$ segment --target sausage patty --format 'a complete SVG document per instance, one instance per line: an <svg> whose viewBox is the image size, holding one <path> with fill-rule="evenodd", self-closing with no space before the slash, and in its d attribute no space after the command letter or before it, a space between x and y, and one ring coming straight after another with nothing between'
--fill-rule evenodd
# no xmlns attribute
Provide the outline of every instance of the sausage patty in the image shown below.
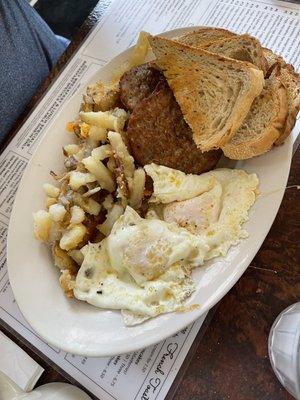
<svg viewBox="0 0 300 400"><path fill-rule="evenodd" d="M185 121L180 108L176 101L172 91L166 82L159 84L151 95L142 100L135 106L129 119L127 132L132 154L138 164L143 166L152 162L161 165L180 170L186 173L190 173L197 174L208 171L215 167L222 153L221 151L211 151L203 153L197 148L192 138L192 131Z"/></svg>
<svg viewBox="0 0 300 400"><path fill-rule="evenodd" d="M128 111L132 111L141 100L149 96L155 89L160 82L166 81L164 76L155 64L151 63L146 63L133 68L128 71L124 73L120 80L120 97L121 101L125 107Z"/></svg>

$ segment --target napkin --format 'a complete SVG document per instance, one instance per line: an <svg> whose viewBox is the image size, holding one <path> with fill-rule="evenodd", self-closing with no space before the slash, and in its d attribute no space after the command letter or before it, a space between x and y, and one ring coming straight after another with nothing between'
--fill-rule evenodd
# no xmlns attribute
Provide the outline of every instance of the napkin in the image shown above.
<svg viewBox="0 0 300 400"><path fill-rule="evenodd" d="M0 333L0 370L4 373L22 389L25 391L31 391L44 370L41 366L37 363L25 352L17 345L1 332Z"/></svg>

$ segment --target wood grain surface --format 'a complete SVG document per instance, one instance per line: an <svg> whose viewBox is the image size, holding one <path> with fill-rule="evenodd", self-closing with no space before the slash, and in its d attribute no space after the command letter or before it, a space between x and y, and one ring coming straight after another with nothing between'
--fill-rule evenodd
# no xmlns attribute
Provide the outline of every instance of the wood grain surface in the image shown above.
<svg viewBox="0 0 300 400"><path fill-rule="evenodd" d="M299 248L300 226L300 191L293 187L287 190L275 221L260 250L243 276L233 288L210 313L199 333L172 386L167 398L177 400L221 400L225 399L240 400L286 400L292 398L278 382L270 366L267 343L271 325L278 314L289 305L300 300L300 252ZM85 22L81 29L52 72L41 87L13 128L6 143L8 143L70 59L95 24L109 2L101 1ZM65 375L55 365L23 338L2 322L1 330L19 345L46 370L38 382L38 385L55 381L76 383L72 378ZM288 186L300 184L300 148L293 157Z"/></svg>

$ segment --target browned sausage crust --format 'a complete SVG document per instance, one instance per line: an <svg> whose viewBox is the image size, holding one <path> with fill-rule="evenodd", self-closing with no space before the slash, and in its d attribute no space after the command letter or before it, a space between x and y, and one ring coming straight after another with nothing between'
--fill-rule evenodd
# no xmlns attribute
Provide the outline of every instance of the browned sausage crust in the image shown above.
<svg viewBox="0 0 300 400"><path fill-rule="evenodd" d="M160 70L156 67L154 63L146 63L133 68L132 68L123 75L120 80L120 99L124 106L128 111L132 111L141 100L147 97L154 91L160 81L165 81L164 76Z"/></svg>
<svg viewBox="0 0 300 400"><path fill-rule="evenodd" d="M189 173L197 174L208 171L215 167L222 153L221 151L213 151L202 153L196 146L192 138L192 134L191 130L185 121L179 106L176 101L172 91L166 83L160 83L152 94L142 100L135 106L129 119L127 132L132 154L136 161L142 166L153 162L158 164L163 165Z"/></svg>

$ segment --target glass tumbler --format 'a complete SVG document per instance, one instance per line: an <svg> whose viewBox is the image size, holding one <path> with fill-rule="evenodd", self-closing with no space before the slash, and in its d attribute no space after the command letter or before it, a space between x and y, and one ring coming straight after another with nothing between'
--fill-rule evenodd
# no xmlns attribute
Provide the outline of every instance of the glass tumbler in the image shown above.
<svg viewBox="0 0 300 400"><path fill-rule="evenodd" d="M300 399L300 302L298 302L285 309L276 319L270 331L268 344L270 361L273 369L277 377L286 390L298 400Z"/></svg>

